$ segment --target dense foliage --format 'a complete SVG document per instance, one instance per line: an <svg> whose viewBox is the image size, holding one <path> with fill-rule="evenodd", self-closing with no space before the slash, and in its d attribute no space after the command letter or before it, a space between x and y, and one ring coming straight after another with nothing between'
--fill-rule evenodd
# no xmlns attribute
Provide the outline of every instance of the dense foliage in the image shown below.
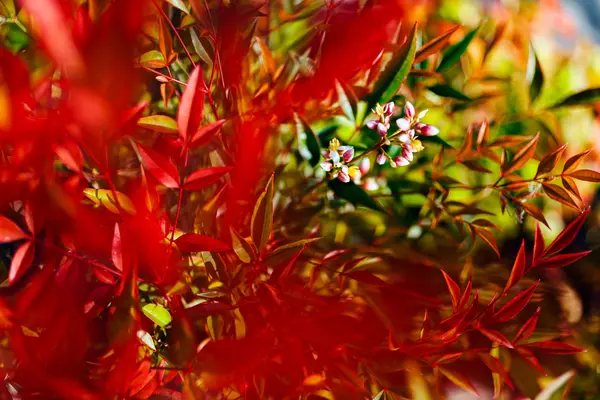
<svg viewBox="0 0 600 400"><path fill-rule="evenodd" d="M568 361L590 345L571 333L581 316L557 312L555 288L563 284L560 268L572 266L590 252L577 236L589 215L594 185L600 178L584 139L566 145L561 127L572 113L581 117L600 96L600 88L557 93L530 37L531 8L490 10L491 19L462 23L449 7L433 2L370 1L66 0L0 0L0 265L5 282L0 289L1 364L6 398L270 399L299 398L355 399L445 398L460 390L491 397L567 395L575 374ZM591 382L577 393L594 392Z"/></svg>

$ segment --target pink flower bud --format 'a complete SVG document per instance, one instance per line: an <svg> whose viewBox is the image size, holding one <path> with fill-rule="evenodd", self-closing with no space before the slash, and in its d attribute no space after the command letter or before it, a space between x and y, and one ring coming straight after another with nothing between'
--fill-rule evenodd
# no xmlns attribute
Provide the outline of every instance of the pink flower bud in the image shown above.
<svg viewBox="0 0 600 400"><path fill-rule="evenodd" d="M404 107L404 113L407 118L412 119L415 115L415 109L411 102L407 101Z"/></svg>
<svg viewBox="0 0 600 400"><path fill-rule="evenodd" d="M363 186L365 190L370 191L378 190L379 186L375 180L376 179L370 178L366 180Z"/></svg>
<svg viewBox="0 0 600 400"><path fill-rule="evenodd" d="M379 153L376 159L376 163L379 165L384 165L387 159L387 158L384 153Z"/></svg>
<svg viewBox="0 0 600 400"><path fill-rule="evenodd" d="M395 158L394 161L397 166L406 166L410 164L410 161L407 159L401 156L399 156Z"/></svg>
<svg viewBox="0 0 600 400"><path fill-rule="evenodd" d="M367 121L366 126L370 129L374 130L377 129L378 123L378 121L374 120L369 120L371 121Z"/></svg>
<svg viewBox="0 0 600 400"><path fill-rule="evenodd" d="M388 128L382 123L378 123L377 128L377 130L380 136L382 136L382 137L387 135L387 132Z"/></svg>
<svg viewBox="0 0 600 400"><path fill-rule="evenodd" d="M402 131L406 131L410 129L410 121L406 118L401 118L396 121L396 123L397 125L401 132Z"/></svg>
<svg viewBox="0 0 600 400"><path fill-rule="evenodd" d="M420 127L419 131L421 135L426 136L435 136L439 134L439 129L433 126L424 124L424 126Z"/></svg>
<svg viewBox="0 0 600 400"><path fill-rule="evenodd" d="M344 147L348 147L347 149L343 149L342 158L345 163L350 162L354 157L354 148L351 146L342 146Z"/></svg>
<svg viewBox="0 0 600 400"><path fill-rule="evenodd" d="M411 161L413 161L413 154L411 146L407 144L405 144L402 149L402 157L406 159L410 162Z"/></svg>
<svg viewBox="0 0 600 400"><path fill-rule="evenodd" d="M383 111L386 115L391 116L393 113L395 106L393 102L388 102L390 103L385 104L383 108Z"/></svg>
<svg viewBox="0 0 600 400"><path fill-rule="evenodd" d="M370 159L366 157L363 159L362 159L359 165L359 169L361 174L365 176L368 172L370 168Z"/></svg>
<svg viewBox="0 0 600 400"><path fill-rule="evenodd" d="M346 172L342 171L340 171L337 177L339 180L345 183L351 182L350 181L350 177Z"/></svg>

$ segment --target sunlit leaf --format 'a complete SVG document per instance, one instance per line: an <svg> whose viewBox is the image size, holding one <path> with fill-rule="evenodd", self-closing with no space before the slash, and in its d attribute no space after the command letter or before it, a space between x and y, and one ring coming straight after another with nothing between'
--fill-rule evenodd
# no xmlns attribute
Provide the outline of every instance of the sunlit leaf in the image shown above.
<svg viewBox="0 0 600 400"><path fill-rule="evenodd" d="M480 326L477 330L481 333L494 343L508 348L512 348L514 347L506 337L496 330L484 328Z"/></svg>
<svg viewBox="0 0 600 400"><path fill-rule="evenodd" d="M537 144L539 140L539 131L534 138L525 146L520 150L503 170L501 175L505 176L521 168L534 156Z"/></svg>
<svg viewBox="0 0 600 400"><path fill-rule="evenodd" d="M561 268L571 264L591 253L591 249L587 251L567 254L563 254L557 255L539 260L534 266L540 268Z"/></svg>
<svg viewBox="0 0 600 400"><path fill-rule="evenodd" d="M111 212L117 214L119 213L119 207L130 214L135 214L136 212L135 208L132 202L125 194L116 191L116 200L113 194L112 190L87 188L88 189L84 189L84 195L98 206L101 205Z"/></svg>
<svg viewBox="0 0 600 400"><path fill-rule="evenodd" d="M447 273L442 270L442 273L446 282L447 287L451 297L453 308L455 310L457 310L460 297L460 289L458 285Z"/></svg>
<svg viewBox="0 0 600 400"><path fill-rule="evenodd" d="M559 161L566 147L566 143L551 153L547 155L540 161L535 177L548 173L552 171Z"/></svg>
<svg viewBox="0 0 600 400"><path fill-rule="evenodd" d="M152 115L150 116L140 118L137 122L138 126L158 132L168 134L178 134L177 123L173 118L163 115Z"/></svg>
<svg viewBox="0 0 600 400"><path fill-rule="evenodd" d="M210 141L220 130L227 121L228 120L222 119L208 125L202 127L195 132L190 140L189 147L196 147L204 145Z"/></svg>
<svg viewBox="0 0 600 400"><path fill-rule="evenodd" d="M158 326L163 327L167 326L172 320L171 314L167 309L162 306L158 304L152 304L147 304L142 307L142 311L146 317L147 317Z"/></svg>
<svg viewBox="0 0 600 400"><path fill-rule="evenodd" d="M535 219L541 222L549 228L549 226L545 217L542 211L536 206L532 204L527 202L524 202L520 204L524 211Z"/></svg>
<svg viewBox="0 0 600 400"><path fill-rule="evenodd" d="M564 166L563 169L563 175L571 172L575 170L580 165L583 160L591 151L591 149L577 154L571 157L566 161Z"/></svg>
<svg viewBox="0 0 600 400"><path fill-rule="evenodd" d="M543 183L542 186L544 188L544 192L552 199L570 207L574 209L579 210L578 206L573 200L567 191L559 186L553 184L547 183Z"/></svg>
<svg viewBox="0 0 600 400"><path fill-rule="evenodd" d="M447 378L453 383L457 386L469 392L478 397L480 396L471 382L467 377L462 374L458 372L447 369L442 367L438 367L438 370Z"/></svg>
<svg viewBox="0 0 600 400"><path fill-rule="evenodd" d="M34 252L34 243L31 241L27 241L20 246L15 252L11 261L11 263L8 277L9 285L13 284L20 279L23 275L30 267L33 260Z"/></svg>
<svg viewBox="0 0 600 400"><path fill-rule="evenodd" d="M185 4L182 0L167 0L171 5L177 8L187 14L189 14L189 12Z"/></svg>
<svg viewBox="0 0 600 400"><path fill-rule="evenodd" d="M587 169L581 169L583 170L578 170L571 172L568 173L568 176L575 179L582 181L595 182L597 183L600 182L600 174L599 172Z"/></svg>
<svg viewBox="0 0 600 400"><path fill-rule="evenodd" d="M7 243L27 238L28 235L23 232L19 226L9 219L0 214L0 243Z"/></svg>
<svg viewBox="0 0 600 400"><path fill-rule="evenodd" d="M206 87L200 65L194 69L190 75L179 105L177 117L177 121L179 132L184 141L192 137L199 128L203 118L204 102Z"/></svg>
<svg viewBox="0 0 600 400"><path fill-rule="evenodd" d="M352 90L349 86L338 81L336 81L336 90L338 97L338 101L341 108L347 118L352 122L356 122L356 118L358 109L358 100L356 96Z"/></svg>
<svg viewBox="0 0 600 400"><path fill-rule="evenodd" d="M230 229L232 240L232 246L234 251L240 260L245 263L250 263L256 256L255 252L251 244L243 237L233 229Z"/></svg>
<svg viewBox="0 0 600 400"><path fill-rule="evenodd" d="M201 190L215 183L229 173L234 167L226 166L224 167L216 167L202 168L197 170L192 173L185 179L183 187L187 190L194 191Z"/></svg>
<svg viewBox="0 0 600 400"><path fill-rule="evenodd" d="M140 155L145 166L155 179L168 188L174 189L179 187L180 178L177 169L170 160L161 154L147 147L140 144L137 144Z"/></svg>

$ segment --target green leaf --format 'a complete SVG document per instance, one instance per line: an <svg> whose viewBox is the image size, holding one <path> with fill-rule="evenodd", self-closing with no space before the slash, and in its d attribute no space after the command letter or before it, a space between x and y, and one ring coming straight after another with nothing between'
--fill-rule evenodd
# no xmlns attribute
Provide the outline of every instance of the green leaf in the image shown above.
<svg viewBox="0 0 600 400"><path fill-rule="evenodd" d="M167 116L161 115L153 115L151 116L143 117L138 120L138 126L158 132L169 134L173 134L178 135L177 122L172 118Z"/></svg>
<svg viewBox="0 0 600 400"><path fill-rule="evenodd" d="M435 72L443 72L447 70L459 61L460 57L463 55L467 48L478 32L480 28L480 25L465 35L463 39L457 43L451 46L445 51L442 59Z"/></svg>
<svg viewBox="0 0 600 400"><path fill-rule="evenodd" d="M200 58L204 62L212 69L213 62L210 56L203 45L201 40L198 36L193 28L189 30L193 47L196 53Z"/></svg>
<svg viewBox="0 0 600 400"><path fill-rule="evenodd" d="M357 206L361 205L378 211L385 212L381 205L371 197L360 187L351 182L347 183L342 182L337 179L329 181L328 186L334 192L337 197L348 201L354 205Z"/></svg>
<svg viewBox="0 0 600 400"><path fill-rule="evenodd" d="M356 122L356 118L358 107L358 100L356 96L352 90L349 86L338 81L336 81L336 89L338 96L338 100L343 112L350 121Z"/></svg>
<svg viewBox="0 0 600 400"><path fill-rule="evenodd" d="M263 250L267 243L272 230L273 216L273 198L274 188L272 175L267 184L265 189L258 199L254 208L251 223L251 233L253 241L259 252Z"/></svg>
<svg viewBox="0 0 600 400"><path fill-rule="evenodd" d="M380 75L374 85L374 89L369 97L368 104L368 111L377 103L382 104L391 100L398 90L409 72L414 60L417 44L417 24L415 24L405 43L401 48L392 58L387 64L384 70Z"/></svg>
<svg viewBox="0 0 600 400"><path fill-rule="evenodd" d="M469 101L472 99L459 91L446 84L435 84L427 89L441 97L450 98L465 101Z"/></svg>
<svg viewBox="0 0 600 400"><path fill-rule="evenodd" d="M154 322L157 326L163 327L167 326L172 320L172 318L168 310L162 306L158 304L150 303L143 306L142 311L144 315Z"/></svg>
<svg viewBox="0 0 600 400"><path fill-rule="evenodd" d="M550 109L553 109L565 106L574 106L587 105L595 103L600 101L600 88L591 88L578 93L574 94L570 96L558 103L550 107Z"/></svg>
<svg viewBox="0 0 600 400"><path fill-rule="evenodd" d="M538 58L533 47L530 44L530 50L528 64L528 79L527 79L530 83L530 87L529 91L530 97L530 102L533 103L538 97L541 91L544 82L544 78L540 63Z"/></svg>
<svg viewBox="0 0 600 400"><path fill-rule="evenodd" d="M182 0L167 0L171 5L177 8L187 14L189 14L189 12L187 8Z"/></svg>
<svg viewBox="0 0 600 400"><path fill-rule="evenodd" d="M256 257L255 252L251 244L243 237L238 233L230 228L232 240L232 246L234 251L240 260L245 263L249 263Z"/></svg>
<svg viewBox="0 0 600 400"><path fill-rule="evenodd" d="M310 153L310 165L314 167L318 165L321 155L321 146L318 138L314 131L310 127L308 123L302 118L300 116L296 116L296 118L298 133L304 133L306 137L306 145Z"/></svg>

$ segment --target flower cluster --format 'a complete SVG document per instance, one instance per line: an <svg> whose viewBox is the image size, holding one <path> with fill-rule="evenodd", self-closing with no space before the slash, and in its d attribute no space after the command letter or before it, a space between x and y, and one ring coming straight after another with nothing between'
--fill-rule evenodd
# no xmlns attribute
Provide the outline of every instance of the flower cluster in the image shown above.
<svg viewBox="0 0 600 400"><path fill-rule="evenodd" d="M436 127L419 122L426 114L428 110L424 110L417 114L415 109L411 102L406 102L404 109L404 116L396 120L398 130L388 136L390 127L390 120L393 115L395 106L391 101L383 106L378 104L373 111L378 118L367 122L367 127L377 131L386 145L390 145L394 144L400 147L400 154L393 158L382 148L375 161L380 165L384 165L387 159L392 167L408 165L413 159L413 153L422 151L424 148L420 140L418 140L418 135L427 136L435 136L440 132Z"/></svg>
<svg viewBox="0 0 600 400"><path fill-rule="evenodd" d="M360 180L361 174L359 167L355 166L350 166L346 165L351 162L354 157L354 148L351 146L341 146L338 139L334 138L330 142L327 150L322 153L326 161L320 164L321 168L330 173L332 178L336 178L345 183L349 183L351 179L355 181Z"/></svg>

